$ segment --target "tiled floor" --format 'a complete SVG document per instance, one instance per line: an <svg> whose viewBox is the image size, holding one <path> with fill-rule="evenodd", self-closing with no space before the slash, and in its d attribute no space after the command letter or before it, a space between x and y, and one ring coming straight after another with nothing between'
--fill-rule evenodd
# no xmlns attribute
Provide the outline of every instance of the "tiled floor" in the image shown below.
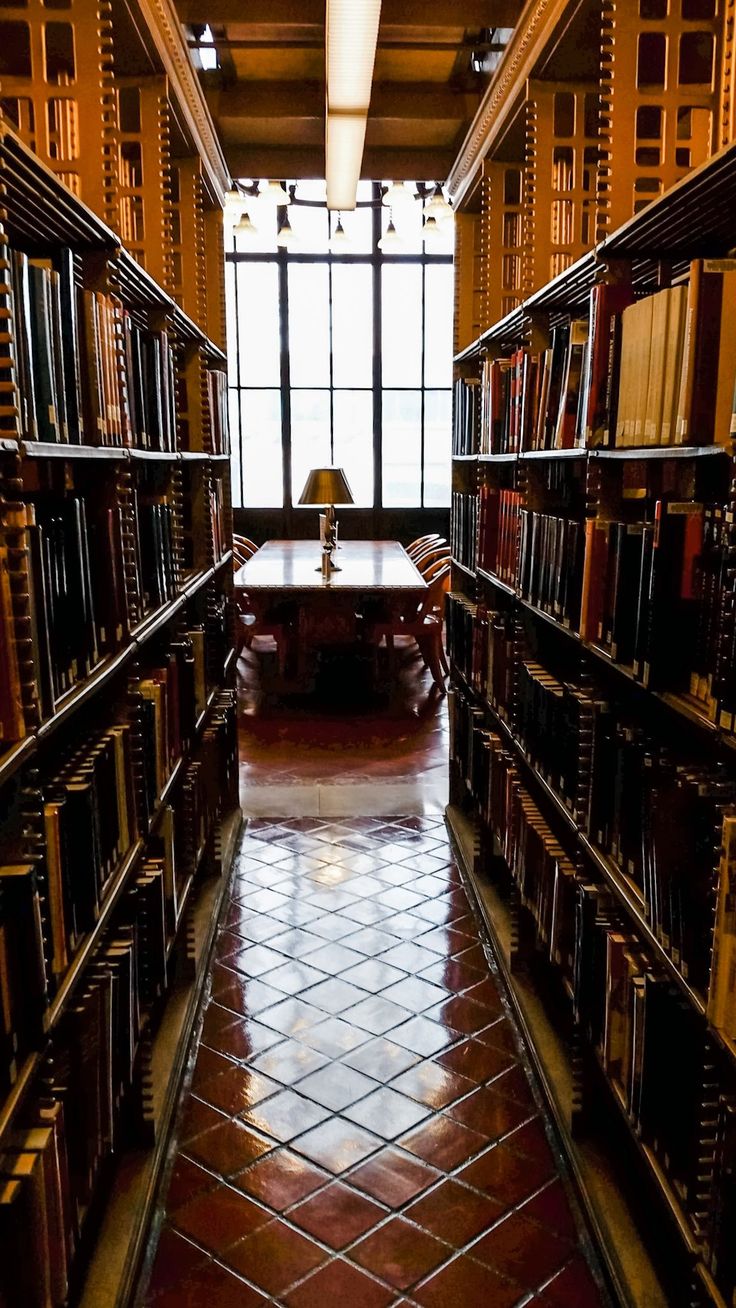
<svg viewBox="0 0 736 1308"><path fill-rule="evenodd" d="M164 1222L145 1303L161 1308L245 1308L268 1303L294 1308L379 1308L412 1304L430 1308L597 1308L607 1302L597 1287L518 1049L515 1032L490 969L439 818L251 821L243 845L213 966L212 989L190 1091L183 1104Z"/></svg>
<svg viewBox="0 0 736 1308"><path fill-rule="evenodd" d="M320 816L333 818L355 814L441 813L448 799L448 743L446 701L437 692L416 651L398 648L398 673L391 698L367 700L349 685L350 667L335 666L335 677L349 680L341 695L308 696L280 695L275 687L275 658L265 650L246 653L239 663L239 689L242 805L247 816Z"/></svg>

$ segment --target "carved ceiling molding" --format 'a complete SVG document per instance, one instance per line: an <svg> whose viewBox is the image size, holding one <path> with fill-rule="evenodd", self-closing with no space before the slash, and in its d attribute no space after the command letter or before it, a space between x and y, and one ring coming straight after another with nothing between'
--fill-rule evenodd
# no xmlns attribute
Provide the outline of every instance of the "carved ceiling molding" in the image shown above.
<svg viewBox="0 0 736 1308"><path fill-rule="evenodd" d="M189 53L181 23L171 0L139 0L140 9L148 25L164 68L171 82L181 109L198 151L201 155L210 186L218 202L222 203L230 181L229 172L207 103Z"/></svg>
<svg viewBox="0 0 736 1308"><path fill-rule="evenodd" d="M517 26L468 132L447 180L447 188L455 204L459 204L472 183L483 160L507 120L517 98L518 90L532 73L541 53L569 5L569 0L530 0L520 16Z"/></svg>

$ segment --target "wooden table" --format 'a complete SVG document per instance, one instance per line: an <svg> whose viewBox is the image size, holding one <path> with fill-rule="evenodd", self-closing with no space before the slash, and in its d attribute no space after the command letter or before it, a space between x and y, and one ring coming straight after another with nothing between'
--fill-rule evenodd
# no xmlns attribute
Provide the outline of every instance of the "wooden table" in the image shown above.
<svg viewBox="0 0 736 1308"><path fill-rule="evenodd" d="M335 557L341 569L325 580L320 571L321 553L319 541L315 541L273 540L268 542L235 573L235 586L245 591L258 618L282 621L293 637L296 657L289 660L291 666L296 660L299 678L304 673L306 650L327 645L348 645L360 640L373 617L393 617L415 598L418 603L428 587L399 541L342 541Z"/></svg>

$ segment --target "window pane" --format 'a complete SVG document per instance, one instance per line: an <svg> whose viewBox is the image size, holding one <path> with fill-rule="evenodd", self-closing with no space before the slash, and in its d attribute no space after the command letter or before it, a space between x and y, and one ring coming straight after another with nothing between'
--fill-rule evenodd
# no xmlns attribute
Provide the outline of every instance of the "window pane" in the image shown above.
<svg viewBox="0 0 736 1308"><path fill-rule="evenodd" d="M422 232L423 222L423 206L420 201L408 199L398 204L391 210L383 205L381 211L382 223L382 235L387 229L390 215L392 216L395 228L402 242L402 248L395 253L421 253L423 248ZM406 182L407 194L414 194L414 182Z"/></svg>
<svg viewBox="0 0 736 1308"><path fill-rule="evenodd" d="M428 507L447 507L450 503L451 391L425 391L425 445L424 449L425 467L424 504Z"/></svg>
<svg viewBox="0 0 736 1308"><path fill-rule="evenodd" d="M334 423L334 463L344 469L356 505L372 506L374 486L373 459L373 401L371 392L361 391L335 391L333 403Z"/></svg>
<svg viewBox="0 0 736 1308"><path fill-rule="evenodd" d="M355 264L333 267L333 386L350 387L372 386L373 336L372 273L371 267Z"/></svg>
<svg viewBox="0 0 736 1308"><path fill-rule="evenodd" d="M388 507L410 507L419 505L421 492L421 394L417 391L383 391L383 506Z"/></svg>
<svg viewBox="0 0 736 1308"><path fill-rule="evenodd" d="M330 391L291 391L292 469L292 497L294 505L298 502L309 472L313 468L331 463L330 438Z"/></svg>
<svg viewBox="0 0 736 1308"><path fill-rule="evenodd" d="M328 268L322 265L292 264L288 271L289 315L289 338L291 381L293 386L329 386L329 323Z"/></svg>
<svg viewBox="0 0 736 1308"><path fill-rule="evenodd" d="M240 385L276 387L280 382L278 290L278 265L270 263L242 263L237 265L238 287L238 314L237 325L239 349Z"/></svg>
<svg viewBox="0 0 736 1308"><path fill-rule="evenodd" d="M233 507L242 507L241 472L240 412L239 407L239 391L234 388L229 388L229 424L231 436L232 501Z"/></svg>
<svg viewBox="0 0 736 1308"><path fill-rule="evenodd" d="M382 267L382 351L383 385L388 387L421 385L422 279L422 267L393 265Z"/></svg>
<svg viewBox="0 0 736 1308"><path fill-rule="evenodd" d="M328 217L326 207L319 208L295 203L288 208L290 225L298 239L298 253L326 253L328 248ZM325 181L302 181L297 186L296 199L325 202Z"/></svg>
<svg viewBox="0 0 736 1308"><path fill-rule="evenodd" d="M251 390L241 392L241 452L243 471L243 507L276 507L282 505L283 493L282 477L281 412L281 390ZM233 432L237 436L237 425Z"/></svg>
<svg viewBox="0 0 736 1308"><path fill-rule="evenodd" d="M427 266L425 277L425 343L424 386L451 386L452 375L453 292L453 269L451 264Z"/></svg>

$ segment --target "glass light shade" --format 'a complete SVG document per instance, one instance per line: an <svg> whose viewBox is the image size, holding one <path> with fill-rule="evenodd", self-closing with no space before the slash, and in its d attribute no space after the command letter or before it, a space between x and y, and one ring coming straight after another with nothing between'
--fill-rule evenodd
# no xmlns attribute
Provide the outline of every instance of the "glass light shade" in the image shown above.
<svg viewBox="0 0 736 1308"><path fill-rule="evenodd" d="M397 205L412 203L415 197L405 181L390 183L386 192L383 196L382 202L385 207L393 208Z"/></svg>
<svg viewBox="0 0 736 1308"><path fill-rule="evenodd" d="M276 243L279 248L292 249L298 247L298 237L292 228L287 214L280 226L276 238Z"/></svg>
<svg viewBox="0 0 736 1308"><path fill-rule="evenodd" d="M224 201L227 206L234 207L242 204L243 198L242 192L237 187L233 186L226 191L224 197Z"/></svg>
<svg viewBox="0 0 736 1308"><path fill-rule="evenodd" d="M450 239L450 228L446 226L441 226L434 216L429 216L425 222L422 231L422 237L425 245L432 246L439 245L446 246Z"/></svg>
<svg viewBox="0 0 736 1308"><path fill-rule="evenodd" d="M431 216L439 222L451 218L453 214L451 206L445 198L442 192L442 188L438 185L433 195L426 205L425 210L425 216L428 220Z"/></svg>
<svg viewBox="0 0 736 1308"><path fill-rule="evenodd" d="M290 205L290 197L282 182L277 180L269 180L265 189L260 192L261 198L267 201L280 205Z"/></svg>
<svg viewBox="0 0 736 1308"><path fill-rule="evenodd" d="M397 231L393 222L393 218L390 218L388 226L385 233L378 242L378 248L386 252L400 252L404 250L404 242Z"/></svg>
<svg viewBox="0 0 736 1308"><path fill-rule="evenodd" d="M330 241L330 249L334 252L347 252L352 248L352 244L348 235L343 228L341 216L338 216L336 226Z"/></svg>
<svg viewBox="0 0 736 1308"><path fill-rule="evenodd" d="M255 240L259 234L257 227L253 223L247 211L244 211L238 221L234 226L234 231L240 239L248 240L250 239Z"/></svg>
<svg viewBox="0 0 736 1308"><path fill-rule="evenodd" d="M354 502L352 493L343 469L335 466L327 466L313 469L309 473L298 502L299 505L327 506L339 504L350 505Z"/></svg>

